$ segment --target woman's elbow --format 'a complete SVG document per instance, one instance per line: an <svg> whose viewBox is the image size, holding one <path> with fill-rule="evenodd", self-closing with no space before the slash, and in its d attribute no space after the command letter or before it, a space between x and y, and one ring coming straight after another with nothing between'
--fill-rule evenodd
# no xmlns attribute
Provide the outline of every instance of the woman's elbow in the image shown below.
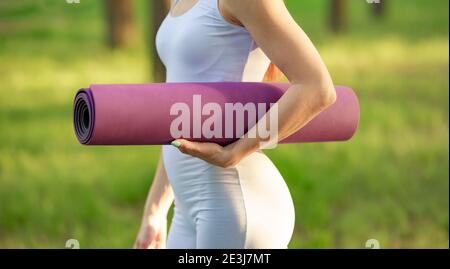
<svg viewBox="0 0 450 269"><path fill-rule="evenodd" d="M321 98L323 106L327 107L330 106L336 102L337 96L334 86L332 84L332 86L322 90Z"/></svg>
<svg viewBox="0 0 450 269"><path fill-rule="evenodd" d="M329 75L322 75L314 76L317 77L297 84L299 85L298 89L302 89L309 94L307 94L310 98L311 103L312 107L316 107L318 110L322 110L331 105L336 101L337 97L336 91L332 80Z"/></svg>
<svg viewBox="0 0 450 269"><path fill-rule="evenodd" d="M337 97L335 88L331 80L326 80L326 82L318 83L317 82L315 88L317 93L316 97L320 107L323 108L330 106L335 102Z"/></svg>

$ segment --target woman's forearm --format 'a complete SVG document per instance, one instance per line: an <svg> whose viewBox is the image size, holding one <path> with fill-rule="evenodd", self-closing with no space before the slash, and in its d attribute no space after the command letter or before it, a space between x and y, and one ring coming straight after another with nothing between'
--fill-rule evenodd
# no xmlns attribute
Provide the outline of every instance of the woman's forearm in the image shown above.
<svg viewBox="0 0 450 269"><path fill-rule="evenodd" d="M150 189L146 202L144 213L144 222L149 221L149 218L154 218L165 217L174 199L173 192L170 184L168 180L162 159L162 156L160 156L157 167L153 182Z"/></svg>
<svg viewBox="0 0 450 269"><path fill-rule="evenodd" d="M318 114L335 101L336 95L331 79L324 83L319 83L307 85L297 84L293 84L271 109L267 112L247 134L235 142L227 146L232 153L233 158L230 165L233 165L241 159L251 153L260 148L269 146L282 140L299 130ZM269 140L262 139L258 133L258 129L268 130L271 125L270 121L272 113L276 113L275 118L278 122L277 135ZM252 133L257 135L253 137L248 136Z"/></svg>
<svg viewBox="0 0 450 269"><path fill-rule="evenodd" d="M326 66L319 53L309 38L290 14L283 0L269 0L247 1L228 0L222 2L224 7L245 26L255 41L270 59L286 76L292 85L277 102L277 106L278 134L277 141L271 140L268 145L284 139L300 129L321 111L334 102L336 95L332 80ZM268 143L257 134L255 138L245 138L245 136L229 146L232 152L239 156L235 162L239 160L243 155L247 155ZM249 134L253 134L260 124L265 125L275 109L270 109Z"/></svg>

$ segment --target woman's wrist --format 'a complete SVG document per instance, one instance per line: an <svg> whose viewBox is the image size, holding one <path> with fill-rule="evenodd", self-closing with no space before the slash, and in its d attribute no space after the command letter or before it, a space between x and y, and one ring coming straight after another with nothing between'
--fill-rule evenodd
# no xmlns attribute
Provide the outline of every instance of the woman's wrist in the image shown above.
<svg viewBox="0 0 450 269"><path fill-rule="evenodd" d="M240 139L231 144L228 145L224 148L227 150L228 154L229 162L234 165L246 156L254 152L259 149L259 144L257 139L241 138Z"/></svg>

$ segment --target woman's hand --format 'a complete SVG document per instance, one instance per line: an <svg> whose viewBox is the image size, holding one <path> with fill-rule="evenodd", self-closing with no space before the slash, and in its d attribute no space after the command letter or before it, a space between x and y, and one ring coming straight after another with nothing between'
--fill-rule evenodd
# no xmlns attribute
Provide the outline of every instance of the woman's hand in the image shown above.
<svg viewBox="0 0 450 269"><path fill-rule="evenodd" d="M220 167L225 168L234 167L241 158L240 154L234 153L232 145L224 147L220 145L215 143L203 142L194 142L183 139L175 139L171 144L179 149L183 153L199 158L209 163Z"/></svg>
<svg viewBox="0 0 450 269"><path fill-rule="evenodd" d="M135 249L161 249L166 248L167 224L167 218L165 217L153 218L151 217L146 219L149 221L144 221L141 225L140 230L136 239L134 246Z"/></svg>

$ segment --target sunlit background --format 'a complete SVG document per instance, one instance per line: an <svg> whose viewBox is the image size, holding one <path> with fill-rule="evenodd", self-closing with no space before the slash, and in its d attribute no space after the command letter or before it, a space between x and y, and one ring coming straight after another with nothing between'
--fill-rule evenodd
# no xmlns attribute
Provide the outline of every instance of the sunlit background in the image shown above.
<svg viewBox="0 0 450 269"><path fill-rule="evenodd" d="M267 152L286 180L296 205L296 227L290 248L364 248L368 239L377 239L381 248L449 248L449 242L449 136L448 123L449 107L448 0L387 0L379 11L363 0L286 0L291 13L317 46L327 65L336 84L351 86L359 96L361 108L360 128L353 140L342 143L283 145ZM64 248L67 239L78 239L81 248L131 248L138 231L145 199L155 170L160 147L85 147L78 144L72 129L72 101L76 90L92 83L143 83L155 81L154 60L151 51L154 1L131 1L132 20L124 41L111 39L108 26L111 22L104 0L80 0L79 4L70 4L63 0L1 0L0 5L0 248Z"/></svg>

